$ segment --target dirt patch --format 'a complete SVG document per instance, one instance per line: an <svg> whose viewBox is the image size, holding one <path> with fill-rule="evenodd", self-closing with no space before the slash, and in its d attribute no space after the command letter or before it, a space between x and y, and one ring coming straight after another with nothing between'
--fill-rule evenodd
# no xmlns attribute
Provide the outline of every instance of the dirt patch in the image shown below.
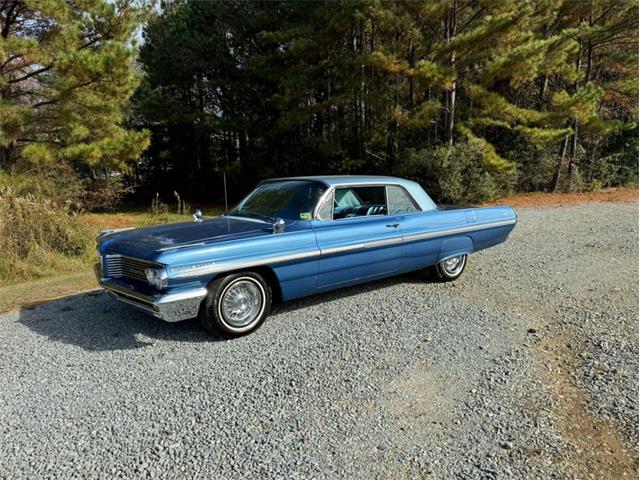
<svg viewBox="0 0 640 480"><path fill-rule="evenodd" d="M622 446L617 426L611 422L591 416L585 408L586 402L585 396L574 384L569 373L576 368L577 353L563 333L548 335L538 346L538 352L546 361L549 366L545 380L556 401L557 427L559 431L570 443L569 461L563 464L563 468L570 476L580 478L596 478L617 479L638 477L638 456Z"/></svg>
<svg viewBox="0 0 640 480"><path fill-rule="evenodd" d="M592 202L634 202L638 201L639 192L637 188L610 188L595 192L571 193L547 193L539 192L518 194L513 196L503 198L483 204L484 206L503 205L507 205L518 208L526 207L547 206L561 206Z"/></svg>
<svg viewBox="0 0 640 480"><path fill-rule="evenodd" d="M97 231L110 228L121 228L133 226L137 224L141 215L138 215L126 213L112 213L96 214L91 213L82 215L83 221Z"/></svg>

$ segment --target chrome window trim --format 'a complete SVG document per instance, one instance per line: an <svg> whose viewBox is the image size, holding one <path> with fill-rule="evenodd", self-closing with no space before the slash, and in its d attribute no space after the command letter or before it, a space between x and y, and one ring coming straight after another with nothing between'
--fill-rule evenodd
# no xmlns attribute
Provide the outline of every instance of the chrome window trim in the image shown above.
<svg viewBox="0 0 640 480"><path fill-rule="evenodd" d="M384 184L386 185L384 187L385 203L386 215L389 215L389 204L388 191L389 185Z"/></svg>
<svg viewBox="0 0 640 480"><path fill-rule="evenodd" d="M319 200L317 205L313 212L312 219L322 221L329 221L333 220L333 217L335 205L335 199L333 186L324 193ZM322 209L327 201L331 201L331 219L326 220L319 217L319 213ZM327 192L330 195L326 196ZM316 209L317 211L317 219L316 216Z"/></svg>
<svg viewBox="0 0 640 480"><path fill-rule="evenodd" d="M342 219L333 219L333 214L331 220L323 220L318 217L318 213L322 205L328 196L340 188L377 187L385 187L385 200L387 211L387 213L383 215L376 215L371 217L380 217L402 215L406 215L425 212L403 184L392 182L382 182L380 183L348 183L332 186L323 194L314 208L312 218L319 221L336 221L348 219L359 218L361 217L350 217ZM389 208L387 187L396 186L403 189L417 209L417 211L405 214L398 214L390 215L388 212ZM334 209L334 204L332 207L332 213Z"/></svg>
<svg viewBox="0 0 640 480"><path fill-rule="evenodd" d="M387 215L406 215L423 212L422 210L416 201L407 189L402 185L386 185L386 192ZM416 210L412 212L399 213L393 214L390 213L390 209L388 193L390 187L398 187L405 192L411 203Z"/></svg>
<svg viewBox="0 0 640 480"><path fill-rule="evenodd" d="M318 184L326 188L325 192L321 196L312 211L312 220L316 219L316 217L319 207L325 199L328 192L332 191L333 187L320 180L304 177L284 177L280 178L276 178L266 179L261 181L230 210L232 211L240 205L248 196L252 194L255 189L264 184L271 183L276 183L286 181L300 181ZM234 215L226 213L219 215L225 217L233 217ZM247 217L236 216L236 218L247 219ZM258 219L253 219L262 222L268 222ZM301 219L295 219L296 221Z"/></svg>
<svg viewBox="0 0 640 480"><path fill-rule="evenodd" d="M335 189L334 187L329 187L326 192L322 195L318 201L318 202L313 211L313 213L312 217L314 220L325 221L330 221L328 220L323 220L318 217L318 214L321 207L328 197L328 196L332 195ZM333 216L333 205L332 207L332 218Z"/></svg>

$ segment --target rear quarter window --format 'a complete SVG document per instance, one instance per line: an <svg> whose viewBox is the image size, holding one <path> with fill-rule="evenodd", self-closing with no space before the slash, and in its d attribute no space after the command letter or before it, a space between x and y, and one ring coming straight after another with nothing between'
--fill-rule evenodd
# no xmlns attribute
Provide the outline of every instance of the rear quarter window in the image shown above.
<svg viewBox="0 0 640 480"><path fill-rule="evenodd" d="M388 211L390 215L411 213L419 211L419 209L416 203L404 188L397 186L388 186L387 191Z"/></svg>

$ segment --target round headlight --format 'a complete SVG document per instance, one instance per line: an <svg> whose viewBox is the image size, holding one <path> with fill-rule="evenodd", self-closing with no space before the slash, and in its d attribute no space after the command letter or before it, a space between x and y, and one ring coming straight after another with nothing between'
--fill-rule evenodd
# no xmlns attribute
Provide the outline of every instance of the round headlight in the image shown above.
<svg viewBox="0 0 640 480"><path fill-rule="evenodd" d="M163 269L156 269L148 268L144 270L148 284L158 289L162 289L166 287L168 283L168 277L166 271Z"/></svg>
<svg viewBox="0 0 640 480"><path fill-rule="evenodd" d="M147 268L145 271L146 278L148 283L153 286L154 285L155 273L154 269Z"/></svg>

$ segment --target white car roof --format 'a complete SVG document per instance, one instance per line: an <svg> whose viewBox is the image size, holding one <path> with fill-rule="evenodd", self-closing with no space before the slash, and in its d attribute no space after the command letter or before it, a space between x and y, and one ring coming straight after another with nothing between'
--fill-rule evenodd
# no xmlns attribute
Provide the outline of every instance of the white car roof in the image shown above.
<svg viewBox="0 0 640 480"><path fill-rule="evenodd" d="M404 187L418 204L423 211L433 210L438 207L418 183L406 179L390 176L364 175L360 176L352 175L328 175L326 176L311 176L289 177L277 178L264 180L269 182L274 181L299 180L313 181L325 184L329 187L355 186L362 185L376 185L380 184L389 185L398 185Z"/></svg>

